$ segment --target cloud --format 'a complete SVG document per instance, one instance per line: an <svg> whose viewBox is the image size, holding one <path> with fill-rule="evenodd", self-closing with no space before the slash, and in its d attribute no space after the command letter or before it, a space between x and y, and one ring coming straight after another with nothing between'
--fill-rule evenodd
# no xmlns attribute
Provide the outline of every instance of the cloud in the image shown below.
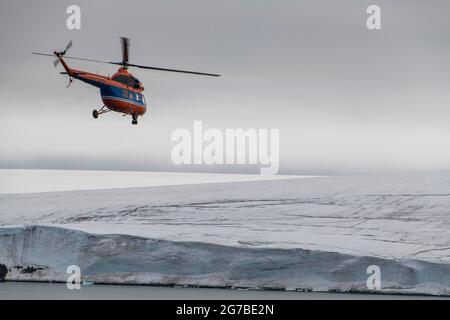
<svg viewBox="0 0 450 320"><path fill-rule="evenodd" d="M65 27L67 1L2 1L0 5L0 38L2 42L0 85L0 148L0 167L113 168L127 170L179 170L170 163L171 131L181 127L191 128L194 120L202 120L207 127L228 128L279 128L281 141L281 172L336 172L409 169L413 170L450 169L449 91L450 81L450 49L449 44L450 22L446 17L450 3L436 0L431 7L426 1L377 1L382 10L382 31L368 31L365 24L367 1L188 1L133 1L126 4L122 1L76 1L82 10L82 31L69 31ZM145 85L149 110L137 128L130 125L130 119L112 113L97 121L90 117L91 110L102 105L96 89L78 82L65 90L66 80L50 65L53 60L30 55L32 51L51 51L65 46L70 38L74 41L71 55L115 61L121 59L118 36L131 37L131 58L135 63L221 73L223 77L215 79L140 70L131 70ZM105 74L115 73L113 66L71 62L75 67ZM251 167L192 167L191 170L252 171Z"/></svg>

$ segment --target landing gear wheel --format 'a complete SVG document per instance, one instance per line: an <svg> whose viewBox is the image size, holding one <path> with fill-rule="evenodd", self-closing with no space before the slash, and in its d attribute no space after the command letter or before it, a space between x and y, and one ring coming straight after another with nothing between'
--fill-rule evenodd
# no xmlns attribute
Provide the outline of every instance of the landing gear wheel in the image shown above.
<svg viewBox="0 0 450 320"><path fill-rule="evenodd" d="M137 125L138 123L139 122L135 119L132 120L132 125Z"/></svg>
<svg viewBox="0 0 450 320"><path fill-rule="evenodd" d="M92 114L94 119L97 119L99 115L98 111L97 110L93 110Z"/></svg>

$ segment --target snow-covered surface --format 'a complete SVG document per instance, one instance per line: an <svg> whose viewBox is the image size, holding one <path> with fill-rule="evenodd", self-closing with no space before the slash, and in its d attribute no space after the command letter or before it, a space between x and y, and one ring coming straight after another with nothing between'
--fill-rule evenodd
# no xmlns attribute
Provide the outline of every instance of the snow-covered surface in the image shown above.
<svg viewBox="0 0 450 320"><path fill-rule="evenodd" d="M365 290L366 268L373 264L381 266L383 291L450 294L450 173L379 176L313 177L307 179L219 183L122 189L25 194L0 194L0 224L5 226L0 232L0 263L44 265L44 269L32 274L24 274L14 269L8 276L14 278L64 279L67 264L79 264L93 280L100 282L149 283L167 283L197 285L292 288L319 290ZM30 225L26 227L7 228L12 225Z"/></svg>
<svg viewBox="0 0 450 320"><path fill-rule="evenodd" d="M160 172L100 171L66 170L30 170L8 169L0 169L0 193L29 193L62 191L85 190L142 187L172 185L177 185L244 181L251 181L272 180L308 177L308 176L265 175L249 174L227 174L205 173Z"/></svg>

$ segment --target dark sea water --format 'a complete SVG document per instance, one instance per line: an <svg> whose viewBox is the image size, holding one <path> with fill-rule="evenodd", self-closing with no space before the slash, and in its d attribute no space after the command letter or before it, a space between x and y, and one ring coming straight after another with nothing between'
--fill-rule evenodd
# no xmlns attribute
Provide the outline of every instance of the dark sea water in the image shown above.
<svg viewBox="0 0 450 320"><path fill-rule="evenodd" d="M384 295L333 293L300 292L280 291L265 291L197 288L180 288L145 286L109 285L93 285L81 286L81 290L68 290L65 284L57 283L35 283L13 282L7 282L5 283L0 283L0 300L15 299L38 299L42 300L49 299L123 299L180 300L184 299L201 300L221 299L224 300L277 300L281 299L292 300L309 300L313 299L340 300L355 300L368 299L372 300L383 299L437 299L434 297L426 296Z"/></svg>

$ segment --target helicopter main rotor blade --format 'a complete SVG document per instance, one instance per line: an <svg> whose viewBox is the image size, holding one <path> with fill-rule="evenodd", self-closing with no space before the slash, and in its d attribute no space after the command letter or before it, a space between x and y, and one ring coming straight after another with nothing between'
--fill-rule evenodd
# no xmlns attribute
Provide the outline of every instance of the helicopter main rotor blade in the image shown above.
<svg viewBox="0 0 450 320"><path fill-rule="evenodd" d="M173 69L162 68L146 66L139 65L133 64L128 64L128 66L140 68L145 69L161 71L172 72L181 73L198 75L211 76L217 77L221 75L218 74L215 74L207 73L192 71L181 70Z"/></svg>
<svg viewBox="0 0 450 320"><path fill-rule="evenodd" d="M129 60L129 47L130 43L128 38L124 37L121 37L122 53L122 63L123 65L127 65Z"/></svg>
<svg viewBox="0 0 450 320"><path fill-rule="evenodd" d="M89 59L76 57L68 56L64 56L65 59L79 60L84 61L100 63L110 64L114 64L115 63L101 60Z"/></svg>
<svg viewBox="0 0 450 320"><path fill-rule="evenodd" d="M54 54L50 54L40 53L32 52L32 54L36 55L47 56L51 57L55 57L55 55Z"/></svg>
<svg viewBox="0 0 450 320"><path fill-rule="evenodd" d="M84 61L101 63L110 64L117 64L117 63L105 61L99 60L90 59L75 57L68 56L64 56L64 59L80 60ZM44 56L55 57L55 55L53 54L49 54L32 52L32 54L37 55Z"/></svg>
<svg viewBox="0 0 450 320"><path fill-rule="evenodd" d="M126 66L133 67L150 70L163 71L168 72L181 73L199 75L218 77L221 76L218 74L205 73L201 72L191 71L172 69L155 67L146 66L134 64L130 64L126 63ZM108 64L123 66L123 62L111 62L99 60L82 58L66 56L63 58L67 59L78 60L92 62ZM53 57L55 57L55 55L54 54L50 54L40 53L33 52L32 54L37 55Z"/></svg>
<svg viewBox="0 0 450 320"><path fill-rule="evenodd" d="M46 56L51 57L55 57L55 55L54 54L50 54L38 53L33 52L31 53L35 55ZM59 59L55 59L53 62L54 67L56 68L59 62Z"/></svg>

